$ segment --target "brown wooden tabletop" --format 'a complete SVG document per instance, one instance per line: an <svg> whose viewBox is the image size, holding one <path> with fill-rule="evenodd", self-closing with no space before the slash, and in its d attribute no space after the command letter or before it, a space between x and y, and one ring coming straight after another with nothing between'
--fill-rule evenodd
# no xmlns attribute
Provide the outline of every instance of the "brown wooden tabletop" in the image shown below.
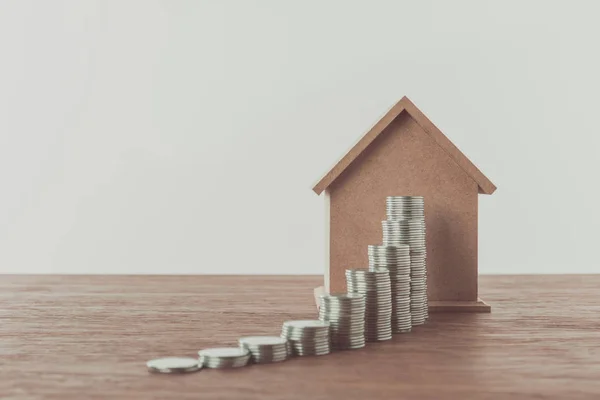
<svg viewBox="0 0 600 400"><path fill-rule="evenodd" d="M600 398L600 276L485 276L480 279L481 297L492 305L492 314L433 315L427 325L415 328L411 334L395 335L392 341L368 345L365 349L333 353L327 356L294 359L282 363L247 367L236 370L204 370L198 373L178 376L151 374L146 371L145 362L153 358L172 355L195 356L198 350L210 346L235 345L241 335L278 334L283 320L315 317L312 289L320 283L319 277L236 276L2 276L0 280L0 399L365 399L596 399Z"/></svg>

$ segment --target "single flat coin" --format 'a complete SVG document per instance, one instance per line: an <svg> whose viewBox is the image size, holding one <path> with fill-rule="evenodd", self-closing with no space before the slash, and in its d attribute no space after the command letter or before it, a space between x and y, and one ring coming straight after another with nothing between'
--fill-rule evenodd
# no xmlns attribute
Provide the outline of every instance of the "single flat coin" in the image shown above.
<svg viewBox="0 0 600 400"><path fill-rule="evenodd" d="M202 357L228 358L232 358L243 357L249 355L248 349L244 349L237 347L229 347L227 348L211 348L202 350L198 352L199 356Z"/></svg>
<svg viewBox="0 0 600 400"><path fill-rule="evenodd" d="M195 372L201 369L201 366L198 359L194 358L170 357L165 358L155 359L147 362L147 367L150 372L159 373L184 373Z"/></svg>
<svg viewBox="0 0 600 400"><path fill-rule="evenodd" d="M239 338L239 342L249 346L265 346L284 345L288 342L286 339L279 336L250 336L246 337Z"/></svg>

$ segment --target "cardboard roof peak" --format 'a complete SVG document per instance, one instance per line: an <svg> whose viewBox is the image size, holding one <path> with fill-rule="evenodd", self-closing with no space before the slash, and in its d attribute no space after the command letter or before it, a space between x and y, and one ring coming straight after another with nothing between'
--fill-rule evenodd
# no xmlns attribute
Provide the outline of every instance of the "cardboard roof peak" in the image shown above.
<svg viewBox="0 0 600 400"><path fill-rule="evenodd" d="M413 119L461 168L468 175L476 182L479 188L479 193L484 194L491 194L496 190L496 186L440 131L405 95L401 100L394 105L336 164L313 188L314 193L320 194L331 185L352 162L403 112L408 113Z"/></svg>

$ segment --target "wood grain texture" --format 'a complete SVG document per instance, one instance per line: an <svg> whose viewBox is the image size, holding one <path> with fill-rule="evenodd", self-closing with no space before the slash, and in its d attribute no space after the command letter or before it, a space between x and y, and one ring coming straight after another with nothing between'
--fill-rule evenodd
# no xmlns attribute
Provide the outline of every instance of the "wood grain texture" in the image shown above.
<svg viewBox="0 0 600 400"><path fill-rule="evenodd" d="M147 359L172 355L194 356L198 350L209 346L234 345L239 336L251 334L278 334L283 320L295 318L313 318L315 313L312 289L321 283L323 277L157 276L3 276L0 282L0 399L311 399L600 399L600 304L599 300L600 276L485 276L480 278L480 293L493 307L493 314L434 314L428 324L406 335L397 335L389 342L369 345L361 350L341 352L322 357L294 359L280 364L253 366L233 371L204 370L196 374L177 376L149 374L144 367Z"/></svg>

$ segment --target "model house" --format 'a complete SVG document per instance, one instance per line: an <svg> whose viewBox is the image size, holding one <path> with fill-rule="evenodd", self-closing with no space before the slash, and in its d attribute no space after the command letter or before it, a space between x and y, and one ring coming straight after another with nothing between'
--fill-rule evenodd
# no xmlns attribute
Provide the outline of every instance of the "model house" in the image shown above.
<svg viewBox="0 0 600 400"><path fill-rule="evenodd" d="M365 134L312 189L318 194L323 194L326 202L327 235L325 290L332 293L345 292L345 268L367 267L367 245L382 243L381 221L386 219L385 206L387 196L419 195L425 198L425 209L429 312L490 312L490 307L478 298L478 194L492 194L497 187L405 96L369 131Z"/></svg>

